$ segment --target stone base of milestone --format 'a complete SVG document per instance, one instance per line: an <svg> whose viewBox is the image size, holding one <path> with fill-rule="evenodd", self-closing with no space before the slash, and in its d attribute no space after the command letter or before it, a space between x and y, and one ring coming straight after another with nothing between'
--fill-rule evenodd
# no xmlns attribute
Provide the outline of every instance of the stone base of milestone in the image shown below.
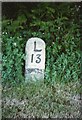
<svg viewBox="0 0 82 120"><path fill-rule="evenodd" d="M25 82L33 82L36 81L34 82L39 81L43 81L44 79L44 70L35 68L33 69L26 69L25 78Z"/></svg>

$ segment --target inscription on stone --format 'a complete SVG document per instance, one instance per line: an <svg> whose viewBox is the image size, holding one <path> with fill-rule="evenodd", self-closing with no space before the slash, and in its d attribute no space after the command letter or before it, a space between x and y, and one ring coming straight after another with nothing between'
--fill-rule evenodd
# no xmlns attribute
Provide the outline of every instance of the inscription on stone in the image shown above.
<svg viewBox="0 0 82 120"><path fill-rule="evenodd" d="M26 46L26 50L25 48L26 53L25 68L25 77L26 81L29 80L37 80L44 79L44 75L45 63L45 43L42 39L35 37L33 38L31 38L27 41Z"/></svg>

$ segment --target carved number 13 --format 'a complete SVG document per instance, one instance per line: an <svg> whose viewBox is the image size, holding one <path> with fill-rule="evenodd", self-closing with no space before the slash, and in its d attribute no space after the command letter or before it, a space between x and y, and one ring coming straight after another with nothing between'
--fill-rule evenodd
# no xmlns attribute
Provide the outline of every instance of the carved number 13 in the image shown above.
<svg viewBox="0 0 82 120"><path fill-rule="evenodd" d="M36 55L37 57L36 63L40 63L41 61L41 57L40 59L41 54L38 54ZM34 54L32 54L31 59L31 63L33 63L33 58Z"/></svg>

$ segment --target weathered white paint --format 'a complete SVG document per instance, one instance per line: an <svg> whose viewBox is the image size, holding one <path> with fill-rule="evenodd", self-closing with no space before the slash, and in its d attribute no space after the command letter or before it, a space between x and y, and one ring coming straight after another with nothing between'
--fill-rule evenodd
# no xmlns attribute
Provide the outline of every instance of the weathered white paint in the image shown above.
<svg viewBox="0 0 82 120"><path fill-rule="evenodd" d="M26 59L25 68L26 74L25 72L26 76L26 79L43 79L44 77L45 62L45 43L42 39L35 37L33 38L31 38L27 41L25 50L26 52Z"/></svg>

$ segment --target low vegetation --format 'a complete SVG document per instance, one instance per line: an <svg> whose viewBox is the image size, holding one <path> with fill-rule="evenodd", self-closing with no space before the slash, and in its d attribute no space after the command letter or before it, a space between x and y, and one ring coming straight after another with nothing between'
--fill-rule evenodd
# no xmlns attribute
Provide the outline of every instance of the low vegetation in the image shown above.
<svg viewBox="0 0 82 120"><path fill-rule="evenodd" d="M3 113L2 113L4 117L10 118L25 117L63 117L67 118L80 117L80 95L81 91L80 80L80 41L79 24L78 20L79 16L79 5L75 3L58 3L54 4L50 3L29 3L23 4L25 3L12 3L15 8L13 8L11 12L7 10L8 13L6 13L6 9L10 9L9 7L3 7L2 26L2 63L3 61L2 68L2 78L3 94L2 99L3 97L3 103L2 107ZM44 40L46 44L46 61L45 78L44 82L40 83L39 82L35 83L28 83L26 84L24 83L25 79L25 47L27 40L32 37L38 37ZM10 14L13 10L14 9L18 10L13 13L15 14Z"/></svg>
<svg viewBox="0 0 82 120"><path fill-rule="evenodd" d="M81 114L80 111L81 100L80 99L79 93L77 90L77 89L79 90L79 86L78 82L71 82L68 84L64 84L56 82L55 81L54 86L50 85L47 85L47 83L37 82L33 83L29 83L25 84L25 83L19 85L15 87L10 87L6 88L6 86L3 91L3 116L9 118L36 118L34 117L41 118L79 118Z"/></svg>

